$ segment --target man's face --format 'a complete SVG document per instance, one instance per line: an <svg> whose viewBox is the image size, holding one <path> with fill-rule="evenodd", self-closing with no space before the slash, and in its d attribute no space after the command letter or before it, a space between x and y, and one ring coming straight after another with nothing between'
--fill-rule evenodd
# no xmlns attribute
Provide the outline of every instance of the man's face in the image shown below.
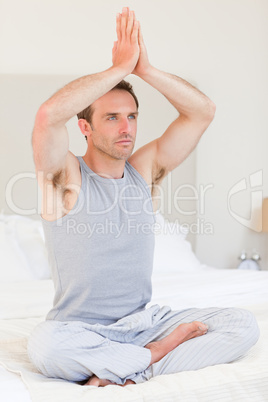
<svg viewBox="0 0 268 402"><path fill-rule="evenodd" d="M137 107L134 99L131 94L124 90L111 90L93 103L92 132L90 136L91 141L95 149L115 159L127 160L132 153L135 143L137 127Z"/></svg>

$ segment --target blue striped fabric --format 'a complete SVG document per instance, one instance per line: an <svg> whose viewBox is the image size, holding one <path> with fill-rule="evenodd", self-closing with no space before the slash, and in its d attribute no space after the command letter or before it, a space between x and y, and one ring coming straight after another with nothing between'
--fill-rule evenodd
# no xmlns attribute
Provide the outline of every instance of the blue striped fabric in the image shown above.
<svg viewBox="0 0 268 402"><path fill-rule="evenodd" d="M100 378L107 379L118 384L123 384L128 379L141 383L157 375L174 373L182 371L194 370L213 365L231 362L237 359L248 351L257 341L259 337L259 330L254 315L247 310L234 308L224 308L188 309L181 311L173 311L168 307L160 307L156 305L143 311L127 316L110 325L90 324L79 321L70 321L66 322L51 320L43 322L37 326L31 335L28 344L28 353L30 359L40 372L49 377L60 378L75 382L84 380L94 374ZM181 323L188 323L194 321L200 321L210 326L207 334L184 342L158 362L149 367L151 356L150 350L144 347L147 343L161 339L169 334Z"/></svg>

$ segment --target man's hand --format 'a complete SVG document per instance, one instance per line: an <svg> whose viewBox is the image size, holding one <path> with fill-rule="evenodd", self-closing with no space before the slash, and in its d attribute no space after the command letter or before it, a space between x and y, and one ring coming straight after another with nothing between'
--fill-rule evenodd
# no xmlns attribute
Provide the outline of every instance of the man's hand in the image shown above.
<svg viewBox="0 0 268 402"><path fill-rule="evenodd" d="M117 14L116 21L117 40L114 44L112 55L112 61L114 67L120 68L126 72L126 75L131 74L135 67L138 61L140 52L138 37L139 27L139 23L135 17L134 11L129 11L128 7L124 7L121 14Z"/></svg>
<svg viewBox="0 0 268 402"><path fill-rule="evenodd" d="M141 77L146 74L149 73L150 68L152 67L149 62L147 51L144 42L141 30L140 23L139 26L138 38L140 50L139 58L134 70L131 73Z"/></svg>

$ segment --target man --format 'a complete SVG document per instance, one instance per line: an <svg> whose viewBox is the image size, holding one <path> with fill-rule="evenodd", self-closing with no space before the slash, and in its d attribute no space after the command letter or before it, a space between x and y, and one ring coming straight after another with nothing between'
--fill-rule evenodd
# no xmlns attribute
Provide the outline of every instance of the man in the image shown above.
<svg viewBox="0 0 268 402"><path fill-rule="evenodd" d="M103 386L113 383L123 385L142 382L156 375L197 369L210 365L233 361L247 351L258 339L258 327L251 313L238 309L192 309L174 312L168 307L153 306L146 309L151 296L151 276L153 260L154 236L153 230L155 206L149 189L162 181L166 174L179 165L194 148L214 116L215 106L207 97L182 79L154 68L149 62L140 27L133 12L124 7L122 13L117 15L117 39L113 48L112 67L102 72L77 79L60 90L41 106L37 114L33 135L33 148L38 180L43 192L42 218L55 288L54 304L45 321L37 326L30 338L28 346L29 358L44 375L80 382L86 380L88 385ZM132 155L137 129L138 103L131 86L123 79L132 72L162 93L178 111L179 115L162 136L139 149ZM68 150L68 135L64 124L76 114L79 119L78 124L87 141L88 147L84 157L77 157Z"/></svg>

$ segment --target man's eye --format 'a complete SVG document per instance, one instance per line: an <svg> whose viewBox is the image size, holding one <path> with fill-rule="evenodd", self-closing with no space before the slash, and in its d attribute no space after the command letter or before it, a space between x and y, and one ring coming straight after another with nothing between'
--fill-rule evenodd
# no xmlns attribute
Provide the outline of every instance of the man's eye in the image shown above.
<svg viewBox="0 0 268 402"><path fill-rule="evenodd" d="M132 119L136 119L136 116L134 115L129 115L129 118Z"/></svg>
<svg viewBox="0 0 268 402"><path fill-rule="evenodd" d="M109 120L113 120L117 118L114 116L112 116L107 119Z"/></svg>

